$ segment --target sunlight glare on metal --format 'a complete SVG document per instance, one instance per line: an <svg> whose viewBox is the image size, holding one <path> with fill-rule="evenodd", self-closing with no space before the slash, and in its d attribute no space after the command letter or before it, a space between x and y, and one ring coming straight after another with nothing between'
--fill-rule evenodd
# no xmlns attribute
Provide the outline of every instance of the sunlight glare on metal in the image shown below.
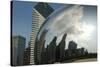
<svg viewBox="0 0 100 67"><path fill-rule="evenodd" d="M93 32L95 28L93 25L85 24L84 23L82 27L83 35L82 33L81 37L86 38L90 36L91 36L91 35Z"/></svg>

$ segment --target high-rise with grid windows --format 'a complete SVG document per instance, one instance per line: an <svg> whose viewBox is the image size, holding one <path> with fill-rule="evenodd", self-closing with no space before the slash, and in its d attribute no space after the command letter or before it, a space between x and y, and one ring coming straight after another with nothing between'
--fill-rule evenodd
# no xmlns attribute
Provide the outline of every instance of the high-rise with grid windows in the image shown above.
<svg viewBox="0 0 100 67"><path fill-rule="evenodd" d="M39 30L43 23L46 19L54 10L46 3L40 3L42 2L38 3L33 7L32 14L32 31L30 37L30 50L31 48L30 55L30 64L37 64L39 59L41 59L40 54L41 56L40 51L41 53L40 46L41 45L36 44L35 40L36 42L36 37Z"/></svg>

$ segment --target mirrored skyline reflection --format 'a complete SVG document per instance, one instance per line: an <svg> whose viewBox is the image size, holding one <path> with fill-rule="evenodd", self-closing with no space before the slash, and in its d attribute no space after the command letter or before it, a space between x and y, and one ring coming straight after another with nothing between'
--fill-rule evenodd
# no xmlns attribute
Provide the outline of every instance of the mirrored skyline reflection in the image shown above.
<svg viewBox="0 0 100 67"><path fill-rule="evenodd" d="M72 5L69 5L69 4L60 4L58 3L56 4L56 3L48 3L55 10L55 12L62 8L63 6L68 6L68 7L66 7L67 8L67 10L69 9L70 11L73 11L69 13L69 15L70 17L68 18L70 22L72 22L72 23L69 24L69 22L66 22L67 23L67 26L66 26L66 24L60 25L60 23L59 24L55 22L55 25L52 24L55 20L54 21L52 20L52 16L51 17L49 17L50 19L48 19L50 21L50 19L53 21L53 22L50 22L52 25L49 25L49 28L51 31L54 31L55 28L55 31L57 31L55 32L56 33L56 32L59 32L59 34L53 34L54 32L53 33L49 31L46 38L48 38L48 39L46 39L46 46L51 41L54 35L56 35L59 36L59 38L57 38L57 43L59 43L60 39L62 38L62 34L61 33L65 32L65 31L69 31L67 32L68 36L66 37L66 49L67 49L68 43L69 40L72 40L72 37L75 40L75 42L77 42L78 45L78 47L81 47L81 46L87 48L89 52L97 52L97 7L96 6L92 6L92 5L82 5L77 7L78 10L76 11L75 9L76 9L75 6L72 7ZM32 24L32 9L36 3L36 2L25 2L25 1L23 1L21 2L21 1L15 1L13 2L13 25L12 26L13 29L12 29L12 33L13 35L22 35L22 36L26 37L26 47L28 44L29 41L30 41L30 32L31 32L32 25L31 24ZM66 30L66 28L65 28L65 30L62 30L64 26L63 25L65 25L66 27L69 26L70 27L70 24L73 24L76 28L75 29L78 27L78 29L80 29L87 33L82 34L82 36L78 34L78 32L76 32L77 30L74 30L74 32L73 32L70 29ZM75 20L74 21L71 19L71 17L72 16L71 13L73 13L74 11L75 10L77 13L76 15L74 14L74 16L73 17L75 17L77 14L81 14L81 18L80 18L81 19L80 21L79 24L81 24L79 26L76 24L74 23ZM43 27L45 27L46 25L48 26L47 24L48 24L47 22ZM67 16L64 17L63 20L67 18ZM50 26L53 26L51 29ZM79 18L78 19L76 19L76 22ZM74 8L73 10L71 8ZM59 17L61 17L60 15ZM78 16L76 18L80 16ZM59 26L58 28L57 26ZM76 33L75 35L74 33ZM80 26L83 25L83 26ZM65 13L67 13L65 12ZM80 8L80 9L79 9ZM68 12L68 11L67 11ZM78 11L78 12L77 11ZM53 14L52 14L53 15ZM66 14L65 15L66 15ZM73 21L73 22L72 21ZM64 23L64 22L63 22ZM55 27L56 27L56 28ZM73 27L72 27L73 28ZM73 30L73 29L72 29ZM86 30L85 29L86 29ZM42 31L42 30L41 30ZM70 31L71 31L71 32ZM82 33L82 32L81 32ZM92 32L92 33L91 33ZM88 33L88 34L87 34Z"/></svg>
<svg viewBox="0 0 100 67"><path fill-rule="evenodd" d="M73 40L74 41L78 44L78 48L83 47L84 47L89 51L87 52L96 53L97 51L97 13L96 15L97 11L97 8L94 6L90 6L76 5L68 7L65 4L65 6L56 10L55 11L45 22L45 24L40 31L38 38L39 38L39 35L40 37L42 31L46 29L47 31L48 29L48 32L45 39L46 41L45 46L46 46L51 42L55 35L56 37L57 35L57 44L61 41L62 37L65 33L67 33L66 42L66 48L67 50L69 41Z"/></svg>

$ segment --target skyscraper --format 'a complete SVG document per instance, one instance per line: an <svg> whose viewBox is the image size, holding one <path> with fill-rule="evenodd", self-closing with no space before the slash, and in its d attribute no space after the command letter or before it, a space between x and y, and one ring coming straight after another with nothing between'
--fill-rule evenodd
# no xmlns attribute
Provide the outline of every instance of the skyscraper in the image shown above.
<svg viewBox="0 0 100 67"><path fill-rule="evenodd" d="M25 65L29 65L30 63L30 41L28 44L28 47L25 49L24 54L23 64Z"/></svg>
<svg viewBox="0 0 100 67"><path fill-rule="evenodd" d="M48 58L48 63L52 63L56 62L56 43L57 37L55 36L48 46L47 50Z"/></svg>
<svg viewBox="0 0 100 67"><path fill-rule="evenodd" d="M77 48L77 43L73 42L75 41L70 41L68 47L68 56L72 56L75 55L76 52L75 52ZM77 53L78 53L78 52L77 51Z"/></svg>
<svg viewBox="0 0 100 67"><path fill-rule="evenodd" d="M36 54L37 58L36 62L38 62L38 64L41 64L42 60L41 62L41 58L42 52L43 52L45 48L44 49L45 45L45 39L46 33L49 31L45 30L44 30L41 35L40 38L36 44L37 46L38 44Z"/></svg>
<svg viewBox="0 0 100 67"><path fill-rule="evenodd" d="M46 3L40 3L42 2L38 3L37 4L34 8L33 6L32 15L32 30L30 38L30 45L31 49L30 54L30 64L36 64L33 62L38 62L36 61L37 59L37 55L39 51L40 47L40 45L36 45L35 42L36 44L35 40L36 42L35 38L36 40L36 36L39 30L43 23L46 19L53 11L53 9Z"/></svg>
<svg viewBox="0 0 100 67"><path fill-rule="evenodd" d="M24 37L20 36L13 36L12 39L12 65L23 65L23 62L24 54L25 45L26 41L25 43L26 39Z"/></svg>
<svg viewBox="0 0 100 67"><path fill-rule="evenodd" d="M65 51L65 43L67 42L65 42L67 34L64 34L61 41L60 42L57 47L57 52L58 56L57 57L59 60L60 61L64 59Z"/></svg>

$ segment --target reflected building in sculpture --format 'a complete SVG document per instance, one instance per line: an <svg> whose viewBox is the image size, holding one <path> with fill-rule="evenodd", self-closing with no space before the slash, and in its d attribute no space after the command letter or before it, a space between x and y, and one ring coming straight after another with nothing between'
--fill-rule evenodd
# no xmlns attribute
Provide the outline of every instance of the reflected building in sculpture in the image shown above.
<svg viewBox="0 0 100 67"><path fill-rule="evenodd" d="M68 47L68 56L72 56L72 55L76 54L77 50L76 52L77 46L77 45L74 41L70 41Z"/></svg>
<svg viewBox="0 0 100 67"><path fill-rule="evenodd" d="M68 49L65 50L65 54L66 58L71 58L80 56L84 56L84 55L88 54L87 48L86 50L84 47L78 48L77 47L78 44L73 41L69 41Z"/></svg>
<svg viewBox="0 0 100 67"><path fill-rule="evenodd" d="M48 57L47 55L48 59L47 57L48 63L55 63L56 61L56 43L57 37L55 36L48 46L47 49L47 53Z"/></svg>
<svg viewBox="0 0 100 67"><path fill-rule="evenodd" d="M67 34L65 34L63 35L62 39L58 45L57 48L56 54L58 55L56 57L57 57L56 60L58 60L59 61L64 59L64 55L65 55L65 44L66 44L65 38L66 39ZM59 59L59 60L58 59Z"/></svg>

